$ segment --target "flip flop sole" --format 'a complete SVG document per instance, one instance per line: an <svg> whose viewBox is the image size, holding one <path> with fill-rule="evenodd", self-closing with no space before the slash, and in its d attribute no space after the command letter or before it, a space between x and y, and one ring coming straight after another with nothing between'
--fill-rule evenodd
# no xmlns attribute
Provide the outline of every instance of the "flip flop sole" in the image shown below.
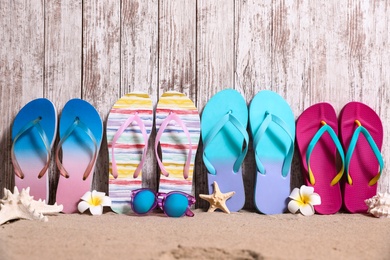
<svg viewBox="0 0 390 260"><path fill-rule="evenodd" d="M23 180L15 175L15 184L20 190L24 188L30 187L30 193L36 200L41 199L47 201L48 195L48 172L40 179L38 177L39 172L44 168L47 161L47 151L38 131L35 127L33 127L18 138L14 146L15 156L24 175ZM57 112L52 102L44 98L40 98L31 101L22 108L16 116L12 128L12 139L13 141L20 131L29 123L38 118L42 118L39 123L46 135L51 147L52 147L56 136L57 126Z"/></svg>
<svg viewBox="0 0 390 260"><path fill-rule="evenodd" d="M136 114L140 117L145 128L148 138L151 132L153 124L153 105L148 93L133 92L122 97L114 104L108 116L106 130L110 168L109 181L109 193L112 203L111 209L118 214L126 214L131 210L130 201L130 195L131 191L142 187L142 183L141 179L142 171L136 180L133 175L142 159L143 150L145 146L145 142L140 128L137 123L130 124L119 137L115 144L114 155L118 173L117 179L112 174L112 142L116 133L129 117Z"/></svg>
<svg viewBox="0 0 390 260"><path fill-rule="evenodd" d="M257 133L262 126L267 115L271 115L272 118L277 118L283 122L284 129L272 120L259 141L259 144L254 148L255 154L261 162L265 170L264 175L257 170L254 194L254 200L256 208L261 212L265 214L280 214L286 211L290 192L290 169L292 157L286 159L289 149L293 149L295 136L295 121L293 113L288 103L279 95L273 91L263 90L258 93L252 100L250 105L249 112L250 129L253 137ZM285 177L282 174L282 168L285 163L289 165L289 170Z"/></svg>
<svg viewBox="0 0 390 260"><path fill-rule="evenodd" d="M231 198L226 201L226 205L231 212L239 211L245 205L245 193L242 175L242 167L235 173L233 169L235 162L242 152L242 147L244 142L244 138L240 132L232 123L227 123L208 145L204 147L204 152L212 165L216 169L216 174L207 173L208 183L208 190L211 195L214 191L213 181L216 181L222 193L234 191L235 193ZM248 121L248 110L246 102L242 96L238 91L231 89L227 89L219 92L210 99L203 110L201 124L202 138L204 145L206 136L212 131L218 121L230 112L243 126L246 129Z"/></svg>
<svg viewBox="0 0 390 260"><path fill-rule="evenodd" d="M183 93L172 91L164 93L159 99L156 110L156 130L159 131L161 126L170 113L175 113L180 119L186 127L189 133L191 144L192 153L191 157L189 170L187 179L183 178L184 169L186 161L189 155L189 141L182 127L178 122L173 121L169 122L161 136L160 143L162 163L169 175L168 177L161 174L160 177L159 192L181 191L189 194L193 194L192 187L195 157L200 137L200 119L198 110L192 101Z"/></svg>
<svg viewBox="0 0 390 260"><path fill-rule="evenodd" d="M91 183L93 178L94 164L87 178L83 181L83 175L91 160L94 152L94 145L92 141L85 131L76 127L69 137L63 142L62 149L62 164L68 173L70 178L60 176L57 189L56 198L58 204L63 204L64 208L63 213L74 213L78 211L77 206L80 199L85 193L91 189ZM101 119L98 113L94 107L86 101L79 99L71 99L64 106L60 120L59 129L59 135L61 140L77 118L89 128L96 140L97 148L97 152L99 151L102 138L103 128Z"/></svg>
<svg viewBox="0 0 390 260"><path fill-rule="evenodd" d="M306 158L308 147L315 134L322 128L321 120L332 128L336 135L338 134L337 116L334 108L328 103L318 103L306 109L299 117L296 124L296 135L297 145L301 160L301 167L305 185L314 187L314 191L320 195L321 199L321 204L314 207L317 213L326 215L335 213L339 211L342 205L342 196L339 182L332 186L331 183L337 174L340 168L337 164L337 149L331 137L328 133L324 133L318 141L311 155L310 162L311 168L315 178L315 185L311 185L309 178L308 167L306 162Z"/></svg>
<svg viewBox="0 0 390 260"><path fill-rule="evenodd" d="M344 187L344 204L346 209L352 213L366 213L368 208L364 201L376 195L377 189L377 184L370 186L369 185L370 180L375 177L378 173L379 166L378 161L370 145L365 137L360 133L350 161L349 169L349 173L353 181L352 186L345 182ZM340 124L340 132L341 140L345 150L348 151L352 137L358 125L356 124L355 120L359 120L360 124L367 129L380 151L381 150L383 139L383 128L381 120L374 110L362 103L358 102L350 102L344 106L340 114L339 120Z"/></svg>

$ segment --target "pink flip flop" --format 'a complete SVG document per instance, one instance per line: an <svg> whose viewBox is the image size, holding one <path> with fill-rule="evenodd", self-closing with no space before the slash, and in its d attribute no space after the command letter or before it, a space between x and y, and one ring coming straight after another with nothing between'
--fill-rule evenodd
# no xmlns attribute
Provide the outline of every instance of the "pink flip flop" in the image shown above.
<svg viewBox="0 0 390 260"><path fill-rule="evenodd" d="M333 107L328 103L318 103L306 109L299 117L297 121L296 132L297 145L301 158L301 164L304 180L307 186L312 186L321 197L322 204L314 207L317 213L324 214L333 214L339 211L342 205L342 196L339 181L344 173L344 153L340 142L338 138L338 123L336 113ZM341 171L336 163L337 150L340 155L342 162Z"/></svg>
<svg viewBox="0 0 390 260"><path fill-rule="evenodd" d="M376 112L366 105L359 102L350 102L344 106L339 117L340 127L340 137L346 153L345 168L347 175L347 180L344 186L344 204L346 209L352 213L362 213L367 212L367 207L364 200L370 198L376 194L377 188L377 182L381 174L383 167L383 159L380 152L383 139L383 127L380 119Z"/></svg>

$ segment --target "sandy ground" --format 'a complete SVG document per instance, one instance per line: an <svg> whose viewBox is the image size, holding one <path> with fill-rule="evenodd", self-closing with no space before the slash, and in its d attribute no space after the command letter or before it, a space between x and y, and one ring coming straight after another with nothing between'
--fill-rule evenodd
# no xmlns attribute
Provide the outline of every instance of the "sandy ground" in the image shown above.
<svg viewBox="0 0 390 260"><path fill-rule="evenodd" d="M197 209L193 218L185 217L177 219L166 217L162 214L154 213L148 216L120 215L108 212L100 216L82 215L78 214L49 216L49 222L42 222L22 220L12 222L0 226L0 259L196 259L390 259L390 219L379 219L365 215L338 214L330 216L315 215L310 217L288 214L268 216L246 211L237 212L229 215L221 212L207 213Z"/></svg>

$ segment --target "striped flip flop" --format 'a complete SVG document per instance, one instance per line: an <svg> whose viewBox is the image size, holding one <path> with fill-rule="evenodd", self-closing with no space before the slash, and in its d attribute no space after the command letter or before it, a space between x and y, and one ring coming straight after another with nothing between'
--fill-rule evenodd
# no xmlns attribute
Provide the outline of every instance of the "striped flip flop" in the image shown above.
<svg viewBox="0 0 390 260"><path fill-rule="evenodd" d="M126 214L131 210L130 201L130 195L131 191L142 187L142 183L141 178L136 178L141 175L143 165L146 155L149 136L151 132L153 124L153 108L152 101L148 94L139 92L133 92L122 97L114 104L109 114L106 128L109 158L110 167L109 182L109 196L112 201L112 210L119 214Z"/></svg>
<svg viewBox="0 0 390 260"><path fill-rule="evenodd" d="M156 110L156 127L157 133L155 145L155 151L157 159L161 172L159 190L160 192L181 191L190 194L192 193L192 185L195 157L198 146L200 135L200 119L198 111L193 102L184 94L177 92L170 91L163 94L158 102ZM161 160L158 154L158 145L160 145L161 151Z"/></svg>

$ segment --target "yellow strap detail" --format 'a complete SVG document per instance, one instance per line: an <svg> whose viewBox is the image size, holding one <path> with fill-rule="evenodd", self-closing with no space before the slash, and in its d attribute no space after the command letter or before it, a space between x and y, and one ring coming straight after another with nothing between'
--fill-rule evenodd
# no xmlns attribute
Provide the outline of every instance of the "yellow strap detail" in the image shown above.
<svg viewBox="0 0 390 260"><path fill-rule="evenodd" d="M323 120L321 120L321 125L327 125L327 123Z"/></svg>
<svg viewBox="0 0 390 260"><path fill-rule="evenodd" d="M379 179L381 174L380 173L379 171L378 173L375 177L370 180L369 185L370 186L372 186L377 183L378 179Z"/></svg>
<svg viewBox="0 0 390 260"><path fill-rule="evenodd" d="M349 186L350 184L351 186L353 182L351 177L349 173L347 173L347 178Z"/></svg>
<svg viewBox="0 0 390 260"><path fill-rule="evenodd" d="M331 182L331 186L333 186L339 182L343 175L344 171L344 166L343 164L341 169L335 177Z"/></svg>
<svg viewBox="0 0 390 260"><path fill-rule="evenodd" d="M310 167L309 169L309 178L311 185L315 185L315 179L313 174Z"/></svg>
<svg viewBox="0 0 390 260"><path fill-rule="evenodd" d="M361 125L360 121L356 119L355 122L358 126L359 128Z"/></svg>

